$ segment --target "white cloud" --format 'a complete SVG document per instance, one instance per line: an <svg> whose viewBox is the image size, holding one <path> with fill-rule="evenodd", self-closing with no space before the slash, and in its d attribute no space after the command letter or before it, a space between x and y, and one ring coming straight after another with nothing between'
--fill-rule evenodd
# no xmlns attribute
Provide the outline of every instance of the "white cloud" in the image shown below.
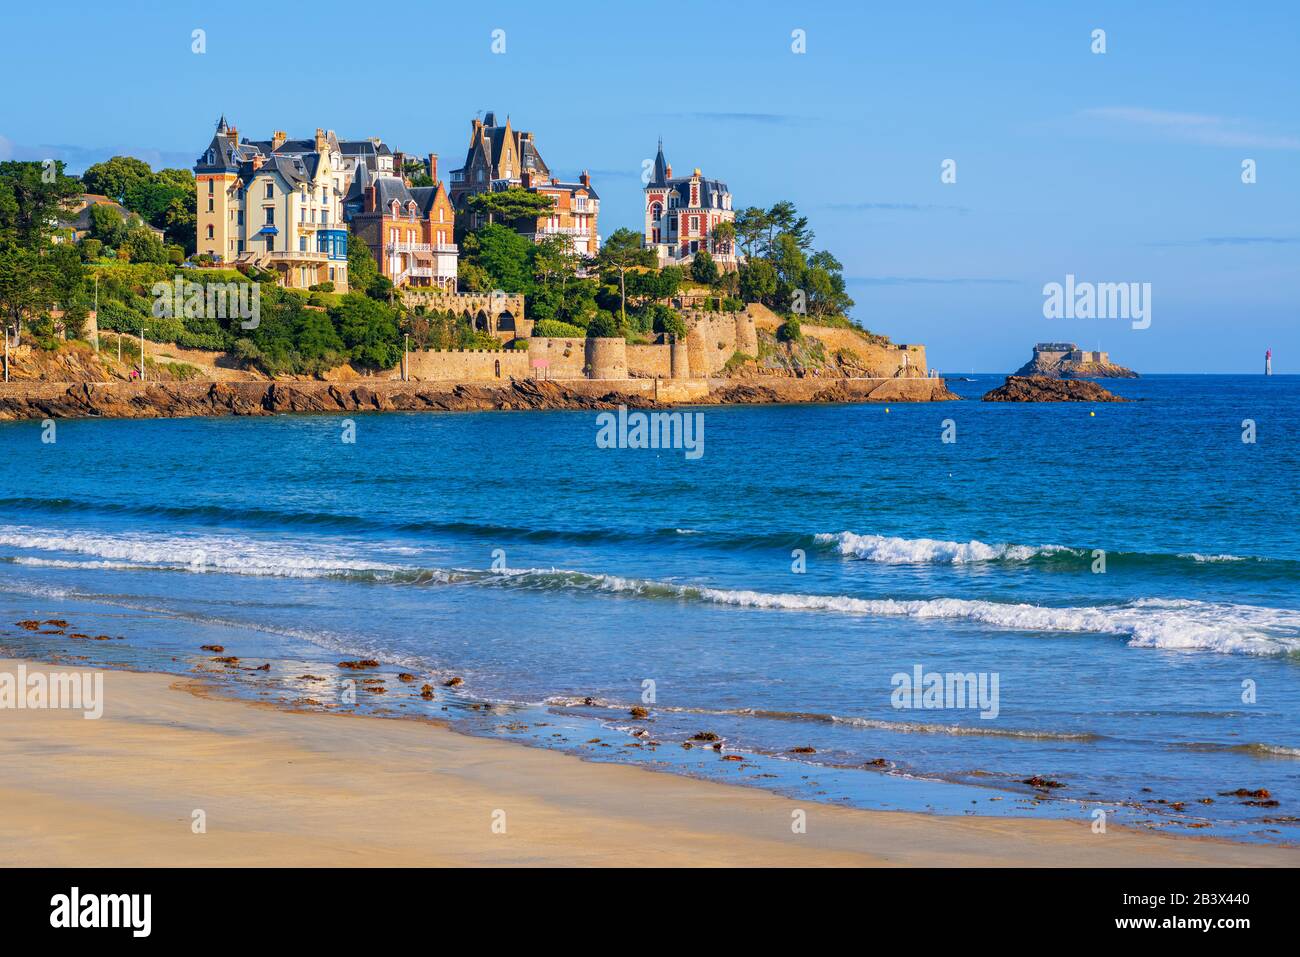
<svg viewBox="0 0 1300 957"><path fill-rule="evenodd" d="M1300 136L1264 132L1250 127L1245 120L1207 114L1186 113L1138 107L1099 107L1082 110L1079 116L1129 128L1142 129L1182 141L1214 146L1293 150L1300 150Z"/></svg>

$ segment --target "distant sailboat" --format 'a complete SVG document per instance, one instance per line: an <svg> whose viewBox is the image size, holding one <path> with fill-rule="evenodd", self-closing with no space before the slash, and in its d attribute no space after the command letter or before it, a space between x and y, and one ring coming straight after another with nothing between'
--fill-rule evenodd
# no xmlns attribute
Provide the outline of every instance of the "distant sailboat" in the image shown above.
<svg viewBox="0 0 1300 957"><path fill-rule="evenodd" d="M1272 375L1272 366L1271 361L1272 357L1271 348L1266 350L1265 365L1265 375Z"/></svg>

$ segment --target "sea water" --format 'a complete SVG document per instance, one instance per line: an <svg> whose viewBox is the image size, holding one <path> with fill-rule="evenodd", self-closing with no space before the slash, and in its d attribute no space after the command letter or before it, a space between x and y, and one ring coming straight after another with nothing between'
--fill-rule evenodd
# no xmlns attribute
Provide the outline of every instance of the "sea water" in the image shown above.
<svg viewBox="0 0 1300 957"><path fill-rule="evenodd" d="M772 789L803 800L943 813L1060 816L1273 842L1300 838L1300 377L1158 376L1106 384L1133 403L1000 404L976 401L1000 376L952 384L968 401L951 403L706 407L703 451L599 446L597 412L507 412L59 422L53 436L38 423L0 423L0 647L14 656L208 674L234 692L297 705L446 720L460 730ZM356 673L336 663L369 656L382 667ZM201 645L220 645L241 664L217 664ZM29 618L68 620L68 627L17 628ZM383 679L383 695L357 683L372 673ZM1224 793L1267 789L1267 800Z"/></svg>

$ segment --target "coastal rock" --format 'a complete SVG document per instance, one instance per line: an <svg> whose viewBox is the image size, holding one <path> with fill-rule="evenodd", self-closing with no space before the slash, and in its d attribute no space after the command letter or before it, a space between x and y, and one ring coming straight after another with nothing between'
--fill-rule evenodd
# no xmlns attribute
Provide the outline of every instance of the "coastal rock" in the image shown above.
<svg viewBox="0 0 1300 957"><path fill-rule="evenodd" d="M655 382L647 392L645 380L630 380L626 388L595 390L585 379L571 382L518 380L473 384L379 380L353 384L319 381L206 381L141 383L128 381L71 383L42 380L0 383L0 421L54 418L133 418L266 415L382 411L574 410L671 409L677 401L703 405L802 402L928 402L959 398L947 390L942 378L902 377L891 379L797 379L769 377L764 383L717 380L688 383Z"/></svg>
<svg viewBox="0 0 1300 957"><path fill-rule="evenodd" d="M443 682L443 687L457 687L464 684L464 678L457 676L455 676Z"/></svg>
<svg viewBox="0 0 1300 957"><path fill-rule="evenodd" d="M646 708L639 706L633 706L630 710L630 716L634 718L643 719L649 717L649 712Z"/></svg>
<svg viewBox="0 0 1300 957"><path fill-rule="evenodd" d="M1063 788L1067 786L1064 783L1045 778L1038 775L1033 776L1020 782L1041 790Z"/></svg>
<svg viewBox="0 0 1300 957"><path fill-rule="evenodd" d="M1120 402L1129 401L1115 395L1096 383L1088 381L1052 378L1044 376L1009 376L1003 385L985 394L982 400L986 402L1061 402L1066 401L1089 402Z"/></svg>
<svg viewBox="0 0 1300 957"><path fill-rule="evenodd" d="M1231 796L1243 798L1263 799L1267 799L1271 797L1270 792L1266 789L1260 789L1252 790L1240 788L1233 791L1220 792L1220 796Z"/></svg>

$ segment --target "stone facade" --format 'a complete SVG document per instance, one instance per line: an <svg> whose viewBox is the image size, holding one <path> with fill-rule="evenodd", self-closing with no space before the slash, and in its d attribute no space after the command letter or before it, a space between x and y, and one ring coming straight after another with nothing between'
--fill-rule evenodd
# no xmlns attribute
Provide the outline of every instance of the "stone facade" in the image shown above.
<svg viewBox="0 0 1300 957"><path fill-rule="evenodd" d="M407 376L412 381L454 381L461 382L488 381L532 378L527 350L475 350L413 351L407 356Z"/></svg>

